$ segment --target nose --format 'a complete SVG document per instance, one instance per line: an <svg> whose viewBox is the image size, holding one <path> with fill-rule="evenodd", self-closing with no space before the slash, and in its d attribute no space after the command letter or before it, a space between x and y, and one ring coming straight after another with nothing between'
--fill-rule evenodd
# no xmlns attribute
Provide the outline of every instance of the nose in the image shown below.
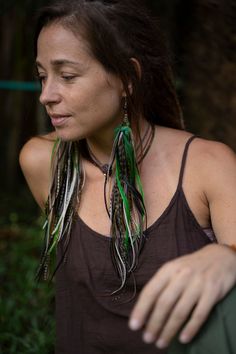
<svg viewBox="0 0 236 354"><path fill-rule="evenodd" d="M47 79L48 80L44 83L42 83L42 88L41 93L39 99L40 103L45 106L51 104L55 103L59 103L61 99L61 95L60 94L57 86L55 82Z"/></svg>

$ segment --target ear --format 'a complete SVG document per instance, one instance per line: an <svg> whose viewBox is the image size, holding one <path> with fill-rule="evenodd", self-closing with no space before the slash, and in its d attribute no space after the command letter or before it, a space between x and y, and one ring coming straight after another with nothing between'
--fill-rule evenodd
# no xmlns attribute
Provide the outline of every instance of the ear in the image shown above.
<svg viewBox="0 0 236 354"><path fill-rule="evenodd" d="M142 72L140 63L139 62L136 58L130 58L130 61L134 68L139 79L141 79ZM133 90L133 86L131 81L130 80L128 87L130 96L131 94L132 96ZM124 96L126 96L126 94L124 91Z"/></svg>
<svg viewBox="0 0 236 354"><path fill-rule="evenodd" d="M130 58L131 63L132 63L137 74L139 79L141 79L142 73L141 65L140 65L139 61L135 58Z"/></svg>

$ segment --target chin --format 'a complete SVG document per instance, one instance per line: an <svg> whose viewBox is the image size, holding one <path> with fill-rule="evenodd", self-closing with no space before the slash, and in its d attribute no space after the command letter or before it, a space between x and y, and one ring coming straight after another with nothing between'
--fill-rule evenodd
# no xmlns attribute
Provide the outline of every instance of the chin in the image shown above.
<svg viewBox="0 0 236 354"><path fill-rule="evenodd" d="M65 142L77 141L85 138L85 135L79 134L75 134L75 132L68 131L60 129L56 129L56 133L58 138Z"/></svg>

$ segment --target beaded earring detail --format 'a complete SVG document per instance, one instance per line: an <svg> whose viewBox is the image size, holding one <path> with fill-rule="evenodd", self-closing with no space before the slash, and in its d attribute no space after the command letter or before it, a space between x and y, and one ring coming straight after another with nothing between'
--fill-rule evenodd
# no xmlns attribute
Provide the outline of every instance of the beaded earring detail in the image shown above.
<svg viewBox="0 0 236 354"><path fill-rule="evenodd" d="M114 293L122 289L126 281L128 275L132 273L137 266L138 258L144 243L145 238L144 233L144 224L146 221L146 212L144 202L144 196L137 163L134 145L134 139L128 117L128 109L127 96L124 99L124 118L123 123L115 129L115 134L114 143L111 156L111 161L108 170L112 170L113 165L115 165L115 178L110 203L110 208L108 208L108 204L106 200L107 211L111 221L111 257L115 268L121 280L121 286ZM105 187L106 190L106 182Z"/></svg>

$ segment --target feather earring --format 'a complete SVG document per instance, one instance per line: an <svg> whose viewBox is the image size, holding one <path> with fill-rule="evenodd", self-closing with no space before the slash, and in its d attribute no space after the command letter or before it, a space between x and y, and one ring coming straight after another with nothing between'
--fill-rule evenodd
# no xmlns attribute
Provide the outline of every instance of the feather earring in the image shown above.
<svg viewBox="0 0 236 354"><path fill-rule="evenodd" d="M136 158L134 144L134 140L129 122L128 116L127 97L125 97L124 108L124 117L123 124L119 126L115 129L115 135L110 164L108 170L112 170L112 166L115 165L115 178L110 203L110 208L106 207L111 221L111 255L114 266L121 280L121 286L116 292L122 289L126 281L128 275L132 273L137 266L138 258L144 243L145 238L144 231L144 224L146 220L146 212L144 202L144 196Z"/></svg>

